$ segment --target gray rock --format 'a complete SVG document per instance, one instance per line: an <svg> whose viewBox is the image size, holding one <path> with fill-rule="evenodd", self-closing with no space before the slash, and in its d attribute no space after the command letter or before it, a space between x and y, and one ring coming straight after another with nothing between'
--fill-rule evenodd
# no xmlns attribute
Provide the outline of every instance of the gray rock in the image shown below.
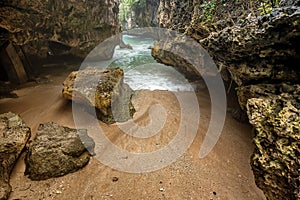
<svg viewBox="0 0 300 200"><path fill-rule="evenodd" d="M10 113L1 114L0 117L0 200L3 200L8 198L11 191L11 187L9 183L10 174L13 168L15 163L30 137L30 129L21 119L18 115L8 112Z"/></svg>
<svg viewBox="0 0 300 200"><path fill-rule="evenodd" d="M82 168L89 162L90 156L93 150L94 146L94 142L87 134L87 129L74 129L62 126L52 122L48 122L40 125L37 132L35 137L29 147L28 153L25 160L26 166L25 175L28 175L30 179L35 180L42 180L54 177L62 176L76 171Z"/></svg>

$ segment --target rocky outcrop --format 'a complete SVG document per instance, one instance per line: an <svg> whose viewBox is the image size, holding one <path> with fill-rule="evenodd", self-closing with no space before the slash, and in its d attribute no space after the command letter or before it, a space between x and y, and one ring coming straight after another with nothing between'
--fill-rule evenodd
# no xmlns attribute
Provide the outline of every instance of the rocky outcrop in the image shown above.
<svg viewBox="0 0 300 200"><path fill-rule="evenodd" d="M1 30L0 42L8 40L15 45L21 45L27 55L32 55L42 57L46 57L50 51L50 54L59 55L67 53L75 55L83 58L98 44L118 32L119 28L118 21L118 5L117 1L113 0L85 1L75 1L70 0L64 1L53 0L47 1L36 0L32 1L28 0L13 0L11 1L5 0L0 2L0 32Z"/></svg>
<svg viewBox="0 0 300 200"><path fill-rule="evenodd" d="M227 28L200 41L204 45L217 61L222 62L237 85L237 94L241 108L248 114L249 120L255 129L255 138L254 136L255 149L251 163L253 169L257 184L264 192L268 199L299 199L300 195L299 190L299 146L300 142L299 133L299 129L300 95L299 97L300 71L298 65L300 60L299 51L299 46L296 41L300 40L300 8L291 6L274 9L270 14L257 18L249 16L242 24Z"/></svg>
<svg viewBox="0 0 300 200"><path fill-rule="evenodd" d="M300 17L300 7L286 7L275 9L271 14L258 18L247 18L244 23L237 26L227 28L217 33L212 34L201 42L215 59L221 61L225 64L233 79L239 86L245 85L249 85L253 83L296 82L300 81L300 73L297 64L300 58L298 53L300 49L296 42L300 37L299 33L300 27L299 21Z"/></svg>
<svg viewBox="0 0 300 200"><path fill-rule="evenodd" d="M164 38L159 41L155 42L154 46L151 52L152 56L159 62L168 65L172 66L178 71L182 73L188 80L193 81L201 79L201 76L205 75L207 76L211 75L215 75L209 65L211 61L210 57L204 49L196 42L192 38L188 37L181 37L177 35L173 37L168 36L168 33L166 33ZM176 33L175 31L171 33L170 34ZM166 40L170 40L167 43Z"/></svg>
<svg viewBox="0 0 300 200"><path fill-rule="evenodd" d="M217 9L214 15L219 21L209 25L201 19L201 15L194 14L202 10L193 2L194 9L192 17L188 15L185 22L176 22L176 14L182 18L184 12L180 11L180 3L173 0L174 5L166 1L162 1L164 9L160 19L161 25L184 33L195 39L207 50L218 66L225 80L234 80L232 86L236 86L238 101L243 112L247 113L250 123L255 127L255 150L251 162L257 184L264 192L268 199L299 199L299 177L299 122L300 98L299 94L300 72L298 65L300 58L299 52L300 28L300 12L299 1L281 1L281 7L274 9L270 14L257 17L261 13L242 13L243 9L238 9L235 5L231 8L239 11L232 12L227 9L220 9L227 13L232 13L230 19L225 21L219 17L223 15ZM180 46L184 46L176 41L171 44L161 42L152 53L158 61L174 66L185 73L189 72L194 73L190 62L179 58L182 54L176 55L169 53ZM229 5L231 1L225 1L224 8ZM192 47L188 52L184 57L192 54ZM252 10L258 5L254 0ZM164 52L160 46L169 50Z"/></svg>
<svg viewBox="0 0 300 200"><path fill-rule="evenodd" d="M299 85L287 87L289 86L280 87L283 92L279 95L270 94L272 95L263 94L266 97L252 98L247 101L247 110L250 122L255 128L255 136L254 138L255 150L252 156L252 167L255 177L256 183L264 192L268 200L269 199L280 199L293 200L300 199L300 143L300 87ZM263 91L261 86L256 86L258 90Z"/></svg>
<svg viewBox="0 0 300 200"><path fill-rule="evenodd" d="M96 113L98 118L106 123L110 124L116 122L116 121L120 122L129 120L134 114L135 110L131 102L131 98L133 94L133 92L129 86L123 82L124 73L122 69L118 68L111 68L102 70L95 68L88 68L83 70L72 72L67 78L64 82L63 94L64 98L71 100L75 102L87 105L90 107L95 107L97 112Z"/></svg>
<svg viewBox="0 0 300 200"><path fill-rule="evenodd" d="M31 132L29 127L24 123L18 115L11 113L0 114L0 199L2 200L7 199L11 191L11 187L9 184L9 178L16 161L21 153L27 142L30 137Z"/></svg>
<svg viewBox="0 0 300 200"><path fill-rule="evenodd" d="M87 129L74 129L62 126L52 122L48 122L50 123L40 124L40 125L34 139L30 145L28 151L25 161L26 165L25 175L28 175L29 178L33 180L42 180L54 177L59 177L78 170L85 166L89 161L91 152L93 152L94 145L94 141L87 135Z"/></svg>
<svg viewBox="0 0 300 200"><path fill-rule="evenodd" d="M159 26L164 28L168 28L179 31L180 32L185 32L185 31L187 27L190 23L192 18L194 8L194 4L193 1L195 0L180 1L182 0L160 0L160 2L158 10L158 18Z"/></svg>

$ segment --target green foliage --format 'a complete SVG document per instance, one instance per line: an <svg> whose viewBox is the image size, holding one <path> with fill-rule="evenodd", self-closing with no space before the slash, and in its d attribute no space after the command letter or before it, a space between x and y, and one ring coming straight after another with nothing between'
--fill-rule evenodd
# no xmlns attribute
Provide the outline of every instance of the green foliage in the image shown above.
<svg viewBox="0 0 300 200"><path fill-rule="evenodd" d="M262 15L269 14L271 11L272 13L273 8L275 8L279 7L279 0L262 0L261 3L260 7L258 7L258 9Z"/></svg>
<svg viewBox="0 0 300 200"><path fill-rule="evenodd" d="M146 6L146 0L119 0L119 20L122 22L126 21L126 19L130 13L131 8L135 5L136 6L142 7Z"/></svg>
<svg viewBox="0 0 300 200"><path fill-rule="evenodd" d="M206 20L211 20L214 14L216 7L216 1L214 0L210 0L212 1L204 1L202 5L201 6L203 9L203 13Z"/></svg>

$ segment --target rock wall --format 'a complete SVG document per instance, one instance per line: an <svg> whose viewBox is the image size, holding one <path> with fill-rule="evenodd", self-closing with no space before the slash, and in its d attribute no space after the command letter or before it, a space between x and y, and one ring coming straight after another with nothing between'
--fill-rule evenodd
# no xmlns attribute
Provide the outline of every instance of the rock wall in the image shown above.
<svg viewBox="0 0 300 200"><path fill-rule="evenodd" d="M98 0L94 1L76 0L78 1L70 0L63 1L55 0L47 0L49 1L36 0L32 1L28 0L5 0L0 2L0 29L1 33L0 40L1 44L7 40L11 41L14 45L18 45L22 46L26 54L36 56L43 58L50 54L58 55L66 53L75 55L83 58L99 43L109 37L118 32L119 28L118 19L118 4L116 0Z"/></svg>
<svg viewBox="0 0 300 200"><path fill-rule="evenodd" d="M299 96L300 92L300 85L294 85L290 86L284 85L260 85L256 86L252 86L254 91L258 87L262 88L269 87L267 88L281 91L281 94L277 95L273 93L264 93L262 97L252 98L247 101L247 111L250 123L254 126L255 130L254 145L255 143L255 150L253 154L251 163L257 185L263 190L268 199L280 199L293 200L300 199L300 172L299 174L300 165L300 100Z"/></svg>
<svg viewBox="0 0 300 200"><path fill-rule="evenodd" d="M202 2L185 1L185 6L180 6L180 2L175 0L169 1L162 0L160 6L160 14L159 18L161 26L173 29L188 35L197 40L211 55L221 71L224 79L233 81L239 104L243 112L247 114L250 122L255 130L254 142L255 149L251 159L251 163L257 184L264 192L268 199L300 199L300 184L299 163L300 151L299 122L300 98L299 94L300 78L300 70L298 66L300 62L300 43L300 12L299 1L281 1L281 6L267 15L261 15L257 12L259 4L255 4L255 0L251 6L244 1L238 6L229 1L217 6L214 14L214 18L208 21L201 19L201 12L205 17L204 8ZM170 55L170 52L162 52L160 46L166 46L170 49L178 48L177 42L169 43L161 41L153 48L152 55L159 61L173 66L183 72L193 72L191 64L181 59L179 55ZM188 14L185 20L180 20L186 14L186 10L192 10L190 4L193 8L192 15ZM250 9L242 9L248 6ZM230 9L227 8L232 5Z"/></svg>

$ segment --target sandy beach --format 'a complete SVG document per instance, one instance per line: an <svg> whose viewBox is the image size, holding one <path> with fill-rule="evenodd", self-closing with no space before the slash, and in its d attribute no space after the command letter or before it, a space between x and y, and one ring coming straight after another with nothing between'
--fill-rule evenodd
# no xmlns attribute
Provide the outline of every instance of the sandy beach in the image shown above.
<svg viewBox="0 0 300 200"><path fill-rule="evenodd" d="M239 123L228 114L222 134L217 144L207 157L200 159L198 153L207 129L210 117L210 99L207 91L201 91L197 93L201 115L197 135L189 149L182 156L169 166L153 172L133 174L115 170L102 164L96 157L92 157L88 165L81 170L63 177L55 178L43 181L32 181L24 176L25 167L24 160L25 152L20 158L12 174L10 183L13 189L9 199L117 199L198 199L226 199L261 200L265 199L262 192L255 184L250 165L250 157L253 150L251 129L250 125ZM43 74L49 80L43 83L30 83L14 91L19 97L0 99L0 114L9 111L19 114L32 131L33 136L38 126L41 123L52 121L68 127L75 127L72 112L72 103L63 98L61 93L63 81L71 70L60 69L55 71L48 69ZM166 91L157 91L142 90L136 92L133 98L133 103L137 111L132 120L141 126L145 126L150 122L149 111L151 105L158 104L164 106L167 118L163 128L157 135L146 139L136 138L123 133L117 124L107 125L101 122L99 124L112 143L125 150L132 152L147 152L156 150L168 144L171 139L175 137L180 121L180 107L174 93ZM180 92L188 97L190 92ZM82 115L89 115L87 112Z"/></svg>

